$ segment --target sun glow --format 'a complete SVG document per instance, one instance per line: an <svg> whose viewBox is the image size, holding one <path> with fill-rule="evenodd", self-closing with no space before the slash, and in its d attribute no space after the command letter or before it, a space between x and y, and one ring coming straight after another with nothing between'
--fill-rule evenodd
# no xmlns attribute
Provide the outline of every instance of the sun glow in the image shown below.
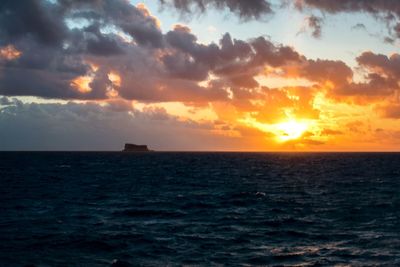
<svg viewBox="0 0 400 267"><path fill-rule="evenodd" d="M90 86L91 81L92 83L93 78L89 76L80 76L76 78L70 83L71 86L81 93L90 93L92 90Z"/></svg>
<svg viewBox="0 0 400 267"><path fill-rule="evenodd" d="M9 46L1 47L0 50L0 59L5 59L9 61L12 60L19 58L22 54L23 53L19 51L12 45L7 45Z"/></svg>
<svg viewBox="0 0 400 267"><path fill-rule="evenodd" d="M306 131L308 127L307 123L293 120L285 122L283 122L275 125L275 127L277 131L277 137L279 141L284 142L300 138Z"/></svg>
<svg viewBox="0 0 400 267"><path fill-rule="evenodd" d="M307 120L300 120L290 119L286 121L282 121L278 123L273 124L269 124L261 123L253 119L245 119L239 121L249 126L256 128L266 133L266 136L274 136L277 143L283 143L294 140L304 138L302 137L308 138L307 133L311 135L316 132L319 128L313 121Z"/></svg>

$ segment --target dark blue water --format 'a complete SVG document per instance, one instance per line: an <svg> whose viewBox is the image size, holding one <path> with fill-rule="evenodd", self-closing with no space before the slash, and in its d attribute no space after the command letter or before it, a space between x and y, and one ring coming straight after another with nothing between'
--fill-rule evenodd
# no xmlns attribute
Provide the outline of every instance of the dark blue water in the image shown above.
<svg viewBox="0 0 400 267"><path fill-rule="evenodd" d="M255 266L323 266L348 264L354 266L400 266L400 154L276 154L238 153L159 153L137 154L111 153L22 153L0 153L0 266L111 266L114 260L114 266L248 265Z"/></svg>

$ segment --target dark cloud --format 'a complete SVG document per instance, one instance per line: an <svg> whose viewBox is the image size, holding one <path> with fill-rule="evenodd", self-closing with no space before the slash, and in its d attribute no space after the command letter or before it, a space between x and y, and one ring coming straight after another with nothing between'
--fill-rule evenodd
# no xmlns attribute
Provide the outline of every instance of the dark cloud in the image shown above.
<svg viewBox="0 0 400 267"><path fill-rule="evenodd" d="M275 67L280 67L294 63L298 63L302 60L300 55L292 48L287 46L276 45L263 37L259 37L251 40L247 43L239 40L232 40L228 34L221 39L221 48L218 54L218 63L214 70L214 73L230 82L232 86L241 86L249 88L253 88L258 86L255 76L262 72L264 67L268 66Z"/></svg>
<svg viewBox="0 0 400 267"><path fill-rule="evenodd" d="M386 36L386 38L385 36L383 40L384 42L385 43L390 44L394 44L395 43L395 39L394 39L390 37Z"/></svg>
<svg viewBox="0 0 400 267"><path fill-rule="evenodd" d="M48 45L60 45L66 34L67 29L60 17L60 11L57 6L47 1L36 0L24 1L24 2L9 0L5 0L0 2L0 38L1 42L11 42L19 38L31 37L43 44Z"/></svg>
<svg viewBox="0 0 400 267"><path fill-rule="evenodd" d="M230 80L234 86L246 88L255 88L259 86L259 84L252 75L247 75L246 74L242 75L232 76Z"/></svg>
<svg viewBox="0 0 400 267"><path fill-rule="evenodd" d="M389 27L389 33L396 38L400 38L400 2L396 0L342 0L338 1L326 0L296 0L291 2L286 0L281 0L281 6L287 6L287 3L293 3L296 8L302 11L312 9L332 14L343 13L352 13L361 12L370 14L375 17L384 20ZM250 1L234 0L159 0L162 4L174 7L184 13L203 12L210 8L217 8L222 9L226 8L240 17L244 19L258 19L264 15L273 13L271 1L265 0L254 0ZM318 39L321 35L321 29L323 22L323 18L312 15L306 18L307 26L312 29L312 35ZM354 27L358 29L365 29L364 25L360 23Z"/></svg>
<svg viewBox="0 0 400 267"><path fill-rule="evenodd" d="M65 0L54 2L33 1L37 7L31 11L46 22L49 33L35 32L28 27L14 33L6 21L0 25L0 31L5 38L4 43L11 46L7 51L14 50L21 54L17 57L1 61L0 69L3 74L0 78L0 94L10 96L34 96L65 99L107 99L112 89L122 98L151 102L175 101L194 102L223 101L228 99L227 90L220 87L199 85L200 81L205 81L212 75L224 85L234 87L254 88L260 86L255 78L267 66L277 67L301 61L301 56L291 47L275 44L263 37L256 38L248 41L233 39L228 33L223 36L218 45L213 43L207 45L199 43L196 36L185 26L179 25L165 34L161 32L158 22L143 5L134 6L124 0L96 0L70 1ZM245 16L249 15L253 7L264 12L257 2L226 1L227 6ZM12 21L17 20L26 6L7 1L2 4L3 15ZM222 7L222 2L199 2L194 5ZM118 75L120 82L116 86L108 77L112 71ZM54 29L60 36L50 35ZM47 38L54 41L46 41L47 35L55 38Z"/></svg>
<svg viewBox="0 0 400 267"><path fill-rule="evenodd" d="M219 54L220 58L224 61L231 61L237 59L243 60L249 57L249 56L252 51L251 45L250 44L246 42L241 40L233 39L229 33L225 33L227 34L224 34L220 41L220 44L221 50Z"/></svg>
<svg viewBox="0 0 400 267"><path fill-rule="evenodd" d="M163 57L163 62L168 72L170 73L171 77L178 78L193 80L201 81L207 79L210 70L208 66L200 62L193 61L191 57L187 54L181 53L173 53L175 54L170 54Z"/></svg>
<svg viewBox="0 0 400 267"><path fill-rule="evenodd" d="M326 12L334 14L339 13L348 13L363 12L371 14L375 17L380 18L386 21L390 27L389 31L394 31L394 35L398 38L400 37L399 30L400 30L399 23L397 23L400 19L400 2L396 0L342 0L338 1L326 0L295 0L295 5L298 9L302 10L310 8L317 9ZM393 21L396 25L393 26Z"/></svg>
<svg viewBox="0 0 400 267"><path fill-rule="evenodd" d="M355 97L355 100L367 103L370 102L363 100L370 98L374 98L378 100L382 100L388 97L394 96L399 89L400 73L400 55L394 54L390 57L380 54L375 54L371 52L364 52L358 57L356 59L361 69L366 72L363 82L356 82L348 80L346 83L342 83L335 87L331 92L333 95L340 96L346 96Z"/></svg>
<svg viewBox="0 0 400 267"><path fill-rule="evenodd" d="M0 94L18 96L27 95L51 98L74 99L104 99L110 87L110 82L106 76L110 68L106 63L101 67L102 71L93 71L91 64L96 61L98 57L111 56L118 57L134 47L142 47L143 53L162 46L163 36L158 26L157 20L149 14L143 6L134 6L123 0L111 1L107 0L89 1L59 1L55 2L34 0L22 4L14 1L2 1L0 5L0 32L1 42L8 46L8 52L12 49L21 54L17 57L1 62ZM68 28L65 21L69 19L75 20L86 19L90 25L84 27L76 28ZM89 79L88 90L80 91L75 82L80 76ZM121 34L125 34L131 37L137 43L132 45L125 41ZM107 28L115 27L120 33L103 31Z"/></svg>
<svg viewBox="0 0 400 267"><path fill-rule="evenodd" d="M372 52L364 52L356 59L359 64L364 67L372 71L380 73L398 80L400 80L400 55L396 53L391 55L390 57L380 54L375 54Z"/></svg>
<svg viewBox="0 0 400 267"><path fill-rule="evenodd" d="M153 47L158 47L162 46L162 34L159 27L157 19L151 15L143 5L133 6L129 1L121 0L81 0L77 1L63 0L59 2L58 8L62 10L64 18L85 19L93 21L101 26L115 26L134 39L139 45L149 45Z"/></svg>
<svg viewBox="0 0 400 267"><path fill-rule="evenodd" d="M19 58L8 62L0 66L0 73L2 74L0 80L0 94L11 96L38 96L50 98L78 99L93 98L104 98L105 93L94 90L89 94L83 94L71 87L71 82L77 77L88 74L90 70L90 66L84 61L81 55L77 54L72 54L54 47L49 47L45 50L40 44L29 42L19 41L15 44L22 53Z"/></svg>
<svg viewBox="0 0 400 267"><path fill-rule="evenodd" d="M103 13L100 13L105 17L110 17L113 24L120 28L126 33L130 35L136 42L142 45L149 45L153 47L161 47L163 40L162 34L160 29L156 18L150 15L150 13L142 6L134 7L126 1L122 0L116 1L105 1L103 9Z"/></svg>
<svg viewBox="0 0 400 267"><path fill-rule="evenodd" d="M204 80L210 72L222 76L231 77L233 82L238 80L238 77L242 77L248 80L252 80L254 75L259 74L257 68L267 65L276 67L300 60L300 55L290 47L272 44L272 42L262 37L256 38L247 42L242 40L232 39L230 35L226 33L219 42L219 46L215 44L204 45L197 42L197 37L191 33L189 28L177 24L173 30L168 32L165 38L166 42L173 50L162 57L164 63L167 67L167 71L171 73L173 77L185 79Z"/></svg>
<svg viewBox="0 0 400 267"><path fill-rule="evenodd" d="M79 98L79 93L70 90L68 81L73 78L73 76L60 74L55 75L42 70L28 70L9 68L2 68L1 71L3 76L0 80L0 93L4 95L13 96L38 96L52 98Z"/></svg>
<svg viewBox="0 0 400 267"><path fill-rule="evenodd" d="M385 13L400 15L400 6L398 0L370 0L366 1L362 0L343 0L339 1L325 0L297 0L296 4L298 8L306 8L308 7L317 8L330 13L347 12L366 12L374 14Z"/></svg>
<svg viewBox="0 0 400 267"><path fill-rule="evenodd" d="M202 12L206 11L210 7L221 9L227 8L232 12L237 14L244 19L259 18L265 15L273 12L271 5L268 0L253 0L249 1L237 0L159 0L161 3L170 5L181 11L185 13L196 12Z"/></svg>
<svg viewBox="0 0 400 267"><path fill-rule="evenodd" d="M323 83L329 81L337 85L345 84L352 79L353 75L353 71L344 62L340 61L324 60L319 59L317 60L310 60L306 61L304 65L300 68L299 73L300 77L306 78L312 81L317 81Z"/></svg>
<svg viewBox="0 0 400 267"><path fill-rule="evenodd" d="M121 42L118 41L118 37L112 34L105 35L101 33L100 26L102 25L97 24L93 24L84 29L84 33L76 32L77 36L74 38L83 38L87 40L85 49L87 53L95 55L104 56L108 56L115 55L123 53L123 48Z"/></svg>
<svg viewBox="0 0 400 267"><path fill-rule="evenodd" d="M250 42L256 53L250 65L259 65L267 64L274 67L278 67L286 64L291 61L295 61L299 62L301 57L293 48L286 46L277 46L263 37L259 37Z"/></svg>
<svg viewBox="0 0 400 267"><path fill-rule="evenodd" d="M359 23L355 24L353 27L352 25L352 30L362 30L366 31L366 26L362 23Z"/></svg>
<svg viewBox="0 0 400 267"><path fill-rule="evenodd" d="M400 23L398 23L394 26L393 30L395 35L395 37L400 38Z"/></svg>
<svg viewBox="0 0 400 267"><path fill-rule="evenodd" d="M312 28L312 36L316 38L320 38L321 36L321 30L323 21L322 18L318 17L314 15L312 15L306 18L307 25L311 30Z"/></svg>
<svg viewBox="0 0 400 267"><path fill-rule="evenodd" d="M334 94L344 96L352 96L361 97L361 99L365 97L371 97L381 99L385 97L390 96L394 93L395 90L400 89L397 81L392 79L388 79L379 75L374 73L369 73L366 78L367 81L359 83L353 82L335 88L333 91Z"/></svg>

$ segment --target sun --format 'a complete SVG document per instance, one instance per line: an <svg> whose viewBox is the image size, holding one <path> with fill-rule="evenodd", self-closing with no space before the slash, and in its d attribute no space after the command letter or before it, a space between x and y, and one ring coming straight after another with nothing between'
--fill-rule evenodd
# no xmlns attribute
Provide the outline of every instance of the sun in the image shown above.
<svg viewBox="0 0 400 267"><path fill-rule="evenodd" d="M275 125L277 137L279 141L284 142L297 139L301 137L306 131L308 128L308 126L306 122L301 122L293 120L285 122L283 122Z"/></svg>

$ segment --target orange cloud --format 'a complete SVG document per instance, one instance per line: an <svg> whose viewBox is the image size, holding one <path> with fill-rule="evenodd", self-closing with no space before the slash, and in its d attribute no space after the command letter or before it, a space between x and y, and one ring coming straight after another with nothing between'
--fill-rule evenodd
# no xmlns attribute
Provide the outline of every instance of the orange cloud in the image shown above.
<svg viewBox="0 0 400 267"><path fill-rule="evenodd" d="M92 87L91 89L90 84L92 82L93 78L89 76L81 76L76 78L71 82L71 84L70 85L81 93L88 93L92 91Z"/></svg>
<svg viewBox="0 0 400 267"><path fill-rule="evenodd" d="M0 48L0 59L11 60L13 60L19 58L22 54L22 52L17 50L13 45L10 45Z"/></svg>
<svg viewBox="0 0 400 267"><path fill-rule="evenodd" d="M159 19L151 14L150 12L144 3L140 3L136 5L137 9L146 17L150 18L155 25L159 28L161 27L161 23Z"/></svg>

